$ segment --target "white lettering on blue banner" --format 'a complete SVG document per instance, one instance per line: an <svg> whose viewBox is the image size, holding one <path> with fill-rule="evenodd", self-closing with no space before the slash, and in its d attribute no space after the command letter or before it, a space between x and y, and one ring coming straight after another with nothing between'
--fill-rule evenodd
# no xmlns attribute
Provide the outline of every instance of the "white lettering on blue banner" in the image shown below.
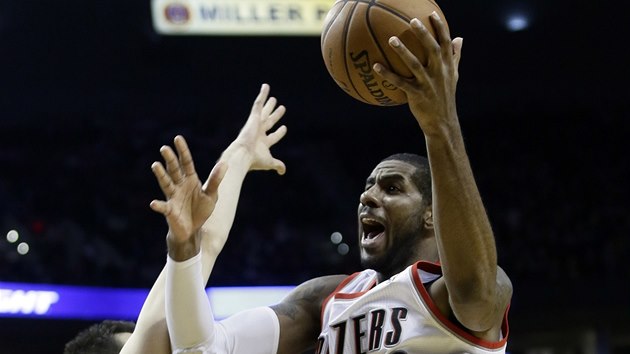
<svg viewBox="0 0 630 354"><path fill-rule="evenodd" d="M0 289L0 313L8 313L15 314L19 313L24 314L33 314L42 315L47 313L51 306L59 300L59 293L52 291L20 290Z"/></svg>

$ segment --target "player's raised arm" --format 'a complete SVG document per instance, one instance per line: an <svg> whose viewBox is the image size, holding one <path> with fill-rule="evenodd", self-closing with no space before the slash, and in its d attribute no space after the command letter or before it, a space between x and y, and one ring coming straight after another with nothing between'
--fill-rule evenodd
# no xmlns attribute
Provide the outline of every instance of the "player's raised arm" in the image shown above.
<svg viewBox="0 0 630 354"><path fill-rule="evenodd" d="M214 239L214 228L208 228L202 234L199 221L211 212L216 201L218 185L225 172L225 164L219 162L202 188L194 170L194 164L183 138L175 139L179 160L170 148L163 148L162 153L167 165L166 170L157 162L154 171L167 200L152 202L152 208L165 216L169 225L169 232L167 237L168 251L166 278L166 315L171 344L174 353L193 351L204 353L241 354L260 354L295 353L314 346L320 327L319 320L323 301L346 276L321 277L300 285L272 309L268 307L260 307L241 312L221 322L215 322L205 291L206 280L202 274L200 237ZM211 250L212 260L216 259Z"/></svg>
<svg viewBox="0 0 630 354"><path fill-rule="evenodd" d="M283 162L272 155L270 149L286 135L288 129L283 125L273 129L286 112L286 108L282 105L278 105L277 99L269 96L270 87L265 83L254 102L248 119L236 138L221 155L220 160L229 166L226 177L218 190L222 199L218 202L221 207L217 209L203 226L203 233L212 233L214 237L204 237L202 250L210 257L216 257L221 250L229 234L230 229L233 222L242 184L248 171L255 170L273 170L282 176L286 171L286 167ZM208 268L210 264L204 260L204 275L207 280L210 273Z"/></svg>
<svg viewBox="0 0 630 354"><path fill-rule="evenodd" d="M449 31L436 13L431 16L431 21L436 31L435 39L419 20L412 20L410 26L417 40L424 46L429 54L426 66L407 49L406 44L396 37L391 38L390 45L407 65L414 75L413 79L407 79L393 73L384 66L377 63L373 69L406 92L410 108L425 136L433 183L433 216L440 258L444 274L444 281L448 296L448 304L459 322L479 337L495 340L499 335L500 327L511 296L511 285L506 275L497 265L497 257L494 236L476 184L465 148L456 107L456 89L458 78L458 67L462 44L462 38L451 39ZM439 285L434 290L439 291Z"/></svg>
<svg viewBox="0 0 630 354"><path fill-rule="evenodd" d="M151 203L151 208L165 216L169 227L167 238L168 251L166 283L166 303L165 307L167 323L172 348L174 352L184 349L195 348L200 344L213 341L214 325L205 291L205 284L201 272L201 226L214 210L218 196L218 187L226 172L226 165L220 162L214 167L207 181L202 185L195 171L192 157L183 137L179 136L174 139L179 158L177 158L170 147L163 147L161 151L166 163L166 169L157 161L153 166L153 170L166 199L165 201L155 200ZM202 316L209 312L209 317Z"/></svg>
<svg viewBox="0 0 630 354"><path fill-rule="evenodd" d="M211 200L199 198L198 206L201 210L197 212L192 208L176 207L186 204L180 201L194 201L195 189L182 178L191 175L194 168L188 167L189 173L179 173L188 169L184 166L194 166L186 146L176 141L180 158L175 160L172 150L165 148L163 154L169 173L161 173L158 167L156 175L162 176L160 184L169 201L155 205L163 207L156 211L169 211L168 203L183 213L176 218L165 215L169 221L169 233L168 237L169 255L166 274L166 314L171 344L174 352L181 350L197 350L204 353L255 354L295 353L314 346L320 329L320 317L323 301L346 276L330 276L313 279L299 286L280 302L272 307L260 307L238 313L220 322L215 321L204 290L207 277L202 270L202 261L208 261L209 265L204 265L210 270L227 237L228 230L218 213L222 211L217 207L203 229L196 233L191 233L190 225L196 226L196 214L205 215L210 209ZM266 100L264 95L255 102L250 118L235 141L225 152L208 183L206 193L210 193L217 184L221 171L224 161L232 162L220 186L231 191L240 189L233 186L227 189L226 183L234 182L228 175L235 167L242 168L242 174L246 173L246 166L252 169L274 169L280 174L284 173L285 165L270 155L269 148L282 138L285 132L285 127L269 135L265 134L277 121L285 110L275 113L275 99ZM223 189L219 188L219 203L224 199ZM201 250L210 249L199 254L199 240L201 236L202 242ZM180 190L174 181L180 181ZM233 219L233 213L226 216Z"/></svg>
<svg viewBox="0 0 630 354"><path fill-rule="evenodd" d="M202 236L201 240L203 252L202 263L202 275L206 283L218 253L226 240L233 221L242 183L249 170L274 170L281 174L285 172L284 162L273 157L270 148L283 138L287 131L285 126L273 127L283 116L286 111L285 107L278 104L275 98L269 96L270 86L264 83L252 106L249 117L237 137L222 154L219 161L227 166L227 171L219 187L219 198L212 216L202 227L202 235L212 231L214 238ZM165 316L165 285L166 273L164 269L158 277L144 303L138 318L135 331L125 345L121 353L126 354L148 353L153 354L170 353L169 339Z"/></svg>

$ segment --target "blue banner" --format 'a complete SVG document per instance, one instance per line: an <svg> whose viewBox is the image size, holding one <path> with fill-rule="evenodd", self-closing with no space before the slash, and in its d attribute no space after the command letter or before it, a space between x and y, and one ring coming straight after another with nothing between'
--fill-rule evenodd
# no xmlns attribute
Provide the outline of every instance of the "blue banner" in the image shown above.
<svg viewBox="0 0 630 354"><path fill-rule="evenodd" d="M100 319L107 319L136 320L146 297L150 289L133 289L56 285L0 282L0 317L79 319L95 320ZM278 287L215 287L206 289L217 319L223 318L243 309L274 304L282 299L293 287L288 286Z"/></svg>

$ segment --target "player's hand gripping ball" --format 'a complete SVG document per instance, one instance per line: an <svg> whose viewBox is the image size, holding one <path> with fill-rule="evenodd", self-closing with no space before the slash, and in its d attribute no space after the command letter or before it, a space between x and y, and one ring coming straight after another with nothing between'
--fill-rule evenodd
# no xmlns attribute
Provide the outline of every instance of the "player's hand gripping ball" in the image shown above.
<svg viewBox="0 0 630 354"><path fill-rule="evenodd" d="M389 45L389 37L398 36L421 61L426 64L426 55L418 40L405 40L415 36L410 30L409 23L411 19L418 18L435 38L435 32L429 18L432 12L436 12L447 26L444 15L438 5L432 0L336 0L325 19L321 37L321 50L326 67L334 80L346 93L363 102L374 105L389 106L404 104L407 100L404 92L382 78L372 70L372 65L377 62L382 63L398 74L407 77L412 77L411 72Z"/></svg>

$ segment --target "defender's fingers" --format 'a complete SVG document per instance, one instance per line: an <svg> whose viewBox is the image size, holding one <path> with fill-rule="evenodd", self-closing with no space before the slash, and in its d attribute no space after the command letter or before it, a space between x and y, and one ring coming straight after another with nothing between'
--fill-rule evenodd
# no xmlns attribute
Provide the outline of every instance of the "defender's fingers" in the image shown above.
<svg viewBox="0 0 630 354"><path fill-rule="evenodd" d="M266 125L266 131L270 129L283 117L286 112L286 110L285 106L281 105L280 104L269 116L269 117L265 123Z"/></svg>
<svg viewBox="0 0 630 354"><path fill-rule="evenodd" d="M270 88L269 84L264 83L266 84L262 84L261 89L255 100L251 111L260 110L264 105L264 104L267 100L269 94Z"/></svg>
<svg viewBox="0 0 630 354"><path fill-rule="evenodd" d="M166 172L163 166L160 162L155 162L150 166L153 172L164 195L168 198L172 196L175 191L174 185L170 176Z"/></svg>
<svg viewBox="0 0 630 354"><path fill-rule="evenodd" d="M210 195L218 193L218 189L221 182L225 176L228 169L228 164L222 162L218 162L213 168L210 173L208 178L202 187L202 190L205 194Z"/></svg>
<svg viewBox="0 0 630 354"><path fill-rule="evenodd" d="M180 164L177 157L175 153L170 146L165 145L160 148L160 152L166 164L166 170L170 176L173 182L177 184L183 179L183 175L181 169Z"/></svg>
<svg viewBox="0 0 630 354"><path fill-rule="evenodd" d="M182 170L185 176L192 176L196 174L194 164L191 153L184 137L178 134L174 139L174 143L178 152L179 156L179 162Z"/></svg>
<svg viewBox="0 0 630 354"><path fill-rule="evenodd" d="M158 200L153 200L150 204L150 208L154 211L159 213L167 217L170 213L170 208L169 204L164 201Z"/></svg>
<svg viewBox="0 0 630 354"><path fill-rule="evenodd" d="M274 97L270 97L265 103L262 110L262 117L265 117L270 115L273 111L274 110L277 103L277 99Z"/></svg>
<svg viewBox="0 0 630 354"><path fill-rule="evenodd" d="M286 135L287 131L287 127L283 125L277 129L273 132L271 133L267 136L269 144L270 147L274 145L279 141Z"/></svg>
<svg viewBox="0 0 630 354"><path fill-rule="evenodd" d="M283 161L274 158L273 160L272 167L277 173L279 175L284 175L286 172L286 166Z"/></svg>

